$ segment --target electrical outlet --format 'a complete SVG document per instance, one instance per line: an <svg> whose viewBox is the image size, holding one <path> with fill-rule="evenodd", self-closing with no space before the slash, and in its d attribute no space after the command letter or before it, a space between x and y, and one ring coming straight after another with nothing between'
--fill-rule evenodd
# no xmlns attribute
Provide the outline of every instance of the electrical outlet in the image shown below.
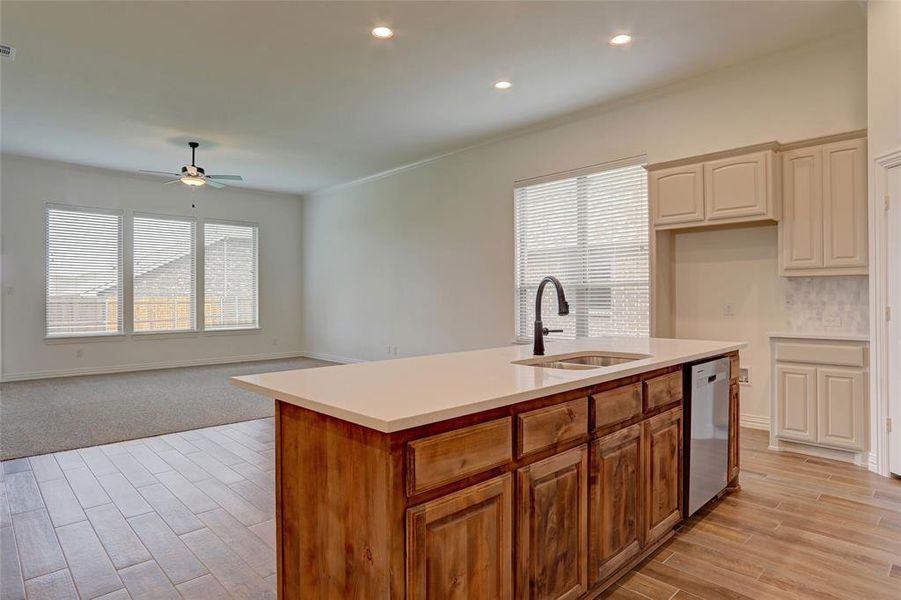
<svg viewBox="0 0 901 600"><path fill-rule="evenodd" d="M834 313L826 313L823 317L823 324L825 328L831 328L836 329L842 327L842 320L841 315Z"/></svg>
<svg viewBox="0 0 901 600"><path fill-rule="evenodd" d="M723 316L731 317L735 316L735 312L734 307L732 303L724 303L723 306Z"/></svg>
<svg viewBox="0 0 901 600"><path fill-rule="evenodd" d="M81 349L77 349L75 352L76 359L77 358L82 358L83 354L83 350Z"/></svg>

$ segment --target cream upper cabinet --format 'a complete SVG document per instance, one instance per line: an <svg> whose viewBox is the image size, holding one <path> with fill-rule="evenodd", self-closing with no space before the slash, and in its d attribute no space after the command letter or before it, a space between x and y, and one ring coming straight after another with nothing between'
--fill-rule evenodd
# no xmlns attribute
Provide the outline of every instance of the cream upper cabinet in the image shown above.
<svg viewBox="0 0 901 600"><path fill-rule="evenodd" d="M866 140L856 139L827 145L822 148L823 158L823 183L824 267L829 268L861 267L865 270L867 263L867 194L866 165Z"/></svg>
<svg viewBox="0 0 901 600"><path fill-rule="evenodd" d="M867 214L866 139L858 138L822 145L799 148L785 152L782 157L784 214L780 226L780 273L786 276L846 275L867 273Z"/></svg>
<svg viewBox="0 0 901 600"><path fill-rule="evenodd" d="M865 374L863 369L835 367L819 367L817 371L817 413L818 417L817 442L826 445L840 447L860 451L864 450L865 412L865 395L864 384Z"/></svg>
<svg viewBox="0 0 901 600"><path fill-rule="evenodd" d="M768 214L768 208L773 195L770 189L772 178L767 175L773 169L773 152L768 151L721 159L704 163L704 182L705 212L707 220L729 220L741 217L763 216Z"/></svg>
<svg viewBox="0 0 901 600"><path fill-rule="evenodd" d="M776 415L776 434L784 439L812 442L817 442L816 402L817 376L815 367L795 365L776 365L776 389L778 413Z"/></svg>
<svg viewBox="0 0 901 600"><path fill-rule="evenodd" d="M780 226L783 269L799 268L804 269L819 268L823 266L823 207L820 201L822 194L822 156L819 148L806 148L788 152L783 155L783 219Z"/></svg>
<svg viewBox="0 0 901 600"><path fill-rule="evenodd" d="M652 200L653 219L655 224L676 224L700 222L704 220L704 206L703 165L698 164L671 168L649 172L649 187Z"/></svg>
<svg viewBox="0 0 901 600"><path fill-rule="evenodd" d="M776 144L771 143L683 160L649 165L649 192L653 224L656 229L680 229L743 222L779 220L781 191L776 187L780 165L774 161Z"/></svg>

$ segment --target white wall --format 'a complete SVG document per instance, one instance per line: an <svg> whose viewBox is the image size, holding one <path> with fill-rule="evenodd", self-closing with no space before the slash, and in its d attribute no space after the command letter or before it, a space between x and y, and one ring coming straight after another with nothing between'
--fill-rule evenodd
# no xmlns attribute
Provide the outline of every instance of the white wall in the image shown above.
<svg viewBox="0 0 901 600"><path fill-rule="evenodd" d="M772 140L785 142L866 127L866 42L862 30L785 53L771 56L617 104L590 117L474 148L386 176L322 192L303 199L304 347L313 355L351 359L385 359L387 345L397 346L399 356L509 344L514 332L512 184L517 180L642 154L655 162ZM760 287L771 297L776 281L774 232L766 250L756 246ZM754 343L752 367L759 373L769 368L760 358L760 333L769 321L742 335ZM707 278L700 284L714 306L736 295ZM727 326L705 331L705 337L731 338L736 336ZM759 395L750 405L764 415L764 404ZM761 243L759 232L748 233L747 243ZM721 235L718 239L727 248L733 239Z"/></svg>
<svg viewBox="0 0 901 600"><path fill-rule="evenodd" d="M878 157L901 148L901 0L869 0L868 5L868 139L868 152L871 159Z"/></svg>
<svg viewBox="0 0 901 600"><path fill-rule="evenodd" d="M75 373L97 372L154 366L207 363L300 354L300 313L297 300L301 295L300 252L301 201L295 196L232 189L192 191L181 185L163 186L161 179L54 162L5 155L1 157L3 174L0 192L2 207L2 337L3 377L7 379ZM260 311L262 328L259 332L227 334L181 334L164 337L127 336L113 340L45 341L43 317L44 287L44 209L46 202L174 215L184 215L255 222L260 224Z"/></svg>

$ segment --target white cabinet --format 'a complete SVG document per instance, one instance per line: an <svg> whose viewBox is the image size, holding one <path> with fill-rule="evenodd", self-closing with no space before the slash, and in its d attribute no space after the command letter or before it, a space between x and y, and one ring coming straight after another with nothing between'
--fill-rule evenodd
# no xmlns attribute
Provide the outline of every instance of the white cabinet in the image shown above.
<svg viewBox="0 0 901 600"><path fill-rule="evenodd" d="M817 375L815 367L792 365L778 365L776 369L777 401L778 411L775 416L777 435L784 439L812 442L817 441Z"/></svg>
<svg viewBox="0 0 901 600"><path fill-rule="evenodd" d="M697 164L676 167L649 172L649 189L652 200L654 224L660 225L699 222L704 220L703 165Z"/></svg>
<svg viewBox="0 0 901 600"><path fill-rule="evenodd" d="M867 432L867 345L865 341L851 340L839 335L836 339L824 334L824 339L794 338L789 334L779 335L773 334L771 344L774 371L771 410L773 418L771 429L771 445L778 445L779 440L796 442L856 453L864 453L868 447Z"/></svg>
<svg viewBox="0 0 901 600"><path fill-rule="evenodd" d="M775 160L775 150L779 144L772 143L687 159L648 166L650 204L654 227L659 230L684 228L766 220L778 220L780 213L779 162Z"/></svg>
<svg viewBox="0 0 901 600"><path fill-rule="evenodd" d="M785 152L782 157L784 215L779 227L781 274L785 276L801 276L867 274L867 214L866 139L857 138L823 145L798 148Z"/></svg>

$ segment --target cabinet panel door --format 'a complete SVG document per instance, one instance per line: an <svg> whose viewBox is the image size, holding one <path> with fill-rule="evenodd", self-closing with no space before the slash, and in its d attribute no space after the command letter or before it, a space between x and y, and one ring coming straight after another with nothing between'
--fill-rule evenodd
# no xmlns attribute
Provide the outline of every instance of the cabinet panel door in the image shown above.
<svg viewBox="0 0 901 600"><path fill-rule="evenodd" d="M867 192L866 169L866 139L855 139L822 146L823 160L824 267L865 267L867 263Z"/></svg>
<svg viewBox="0 0 901 600"><path fill-rule="evenodd" d="M641 424L637 424L592 441L590 456L589 499L589 556L591 568L592 585L599 583L641 551Z"/></svg>
<svg viewBox="0 0 901 600"><path fill-rule="evenodd" d="M643 431L644 515L644 544L651 544L670 531L681 519L682 505L682 409L679 407L651 418L642 423Z"/></svg>
<svg viewBox="0 0 901 600"><path fill-rule="evenodd" d="M704 164L705 211L707 220L729 219L767 214L769 197L768 180L768 173L771 169L772 152L761 152L711 161Z"/></svg>
<svg viewBox="0 0 901 600"><path fill-rule="evenodd" d="M816 368L801 366L776 364L776 435L782 439L816 442Z"/></svg>
<svg viewBox="0 0 901 600"><path fill-rule="evenodd" d="M729 391L730 396L729 409L729 429L728 452L727 482L731 485L736 484L740 468L740 385L735 381L731 381Z"/></svg>
<svg viewBox="0 0 901 600"><path fill-rule="evenodd" d="M512 599L512 474L502 476L407 510L407 597L411 599Z"/></svg>
<svg viewBox="0 0 901 600"><path fill-rule="evenodd" d="M822 155L819 147L794 150L783 155L783 218L780 224L782 260L782 266L784 270L819 268L823 266L823 252Z"/></svg>
<svg viewBox="0 0 901 600"><path fill-rule="evenodd" d="M817 440L820 443L859 451L864 449L865 427L865 398L864 373L863 369L833 367L829 368L819 367L817 371L817 399L818 431Z"/></svg>
<svg viewBox="0 0 901 600"><path fill-rule="evenodd" d="M584 445L521 468L517 471L518 489L517 597L533 599L575 599L587 591L587 540L588 452Z"/></svg>
<svg viewBox="0 0 901 600"><path fill-rule="evenodd" d="M654 224L659 225L696 222L704 220L703 165L697 164L663 169L649 173L649 188Z"/></svg>

